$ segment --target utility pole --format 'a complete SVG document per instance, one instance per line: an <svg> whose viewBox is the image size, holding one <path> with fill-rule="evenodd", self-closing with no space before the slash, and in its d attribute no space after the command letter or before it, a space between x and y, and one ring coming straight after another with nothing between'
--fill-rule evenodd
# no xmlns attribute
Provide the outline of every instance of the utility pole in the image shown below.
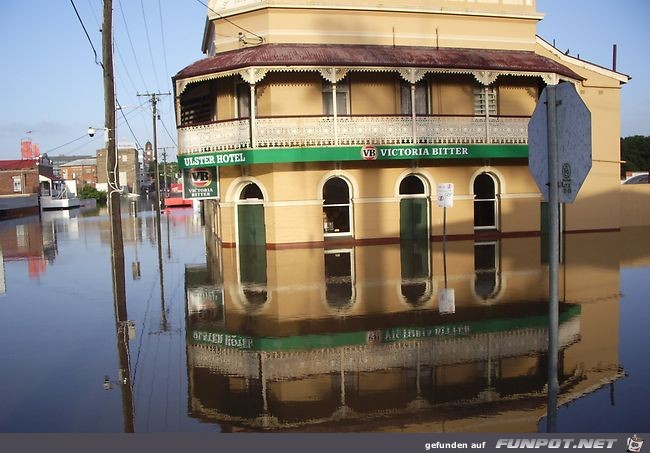
<svg viewBox="0 0 650 453"><path fill-rule="evenodd" d="M163 331L168 331L168 322L166 316L163 273L164 271L162 263L161 228L161 206L163 202L160 190L160 186L159 169L156 125L157 115L157 107L158 97L166 95L170 95L170 93L149 93L139 94L138 92L138 96L146 96L151 98L152 107L153 137L153 145L155 164L155 184L157 196L156 211L157 242L158 246L159 266L159 272L161 296L161 326Z"/></svg>
<svg viewBox="0 0 650 453"><path fill-rule="evenodd" d="M162 152L163 156L163 170L164 184L163 184L165 189L168 189L167 174L167 154L166 150L169 149L175 149L172 147L161 147Z"/></svg>
<svg viewBox="0 0 650 453"><path fill-rule="evenodd" d="M160 209L163 202L160 191L159 170L157 139L157 128L156 124L157 116L157 104L159 96L166 96L171 94L169 93L144 93L142 94L138 93L137 96L145 96L150 98L152 105L152 114L153 136L153 145L155 165L155 187L158 200L157 207L157 213L160 214Z"/></svg>
<svg viewBox="0 0 650 453"><path fill-rule="evenodd" d="M108 197L110 218L112 277L118 354L120 362L120 386L121 390L125 432L134 432L133 390L131 384L130 368L128 346L128 337L126 331L127 316L126 295L124 279L124 254L121 221L120 195L117 169L117 158L115 110L115 92L113 66L112 7L112 0L104 0L103 7L102 46L102 58L105 104L105 126L107 134L107 167L109 191Z"/></svg>

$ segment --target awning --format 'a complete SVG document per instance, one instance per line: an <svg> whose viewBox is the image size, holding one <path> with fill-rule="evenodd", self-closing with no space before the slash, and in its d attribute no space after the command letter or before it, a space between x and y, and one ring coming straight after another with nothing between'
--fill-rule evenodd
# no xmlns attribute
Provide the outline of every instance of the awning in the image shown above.
<svg viewBox="0 0 650 453"><path fill-rule="evenodd" d="M231 71L251 67L285 67L289 66L322 68L327 67L370 68L414 68L448 70L456 70L540 73L553 74L575 80L585 79L564 65L530 51L424 47L410 46L344 45L312 44L264 44L257 46L223 52L211 57L200 60L186 67L174 76L174 80L181 80L208 74Z"/></svg>

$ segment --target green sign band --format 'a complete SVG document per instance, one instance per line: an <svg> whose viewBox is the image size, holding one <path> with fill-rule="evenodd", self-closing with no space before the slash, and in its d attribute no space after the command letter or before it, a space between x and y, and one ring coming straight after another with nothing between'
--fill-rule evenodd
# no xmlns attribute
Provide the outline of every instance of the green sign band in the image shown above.
<svg viewBox="0 0 650 453"><path fill-rule="evenodd" d="M259 337L230 334L225 332L201 330L188 331L188 335L192 343L199 344L210 344L220 347L243 350L264 351L310 350L315 349L372 344L383 344L401 341L456 337L462 337L484 333L511 331L529 328L539 328L548 326L548 315L537 315L520 318L510 318L447 324L432 326L417 326L390 328L372 331L363 331L339 333L282 337ZM580 314L581 309L580 305L575 305L560 313L559 322L564 323Z"/></svg>
<svg viewBox="0 0 650 453"><path fill-rule="evenodd" d="M310 162L353 161L413 160L420 159L464 159L487 158L528 158L528 145L396 145L387 146L379 145L374 146L315 147L311 148L273 148L249 149L178 156L179 168L184 169L204 167L212 167L277 163Z"/></svg>

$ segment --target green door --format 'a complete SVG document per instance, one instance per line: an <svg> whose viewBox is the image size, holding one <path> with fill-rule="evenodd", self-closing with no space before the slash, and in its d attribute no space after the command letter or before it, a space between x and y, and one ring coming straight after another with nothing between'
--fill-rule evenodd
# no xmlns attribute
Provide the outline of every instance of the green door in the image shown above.
<svg viewBox="0 0 650 453"><path fill-rule="evenodd" d="M427 198L405 198L400 201L400 239L410 241L429 240L427 208Z"/></svg>
<svg viewBox="0 0 650 453"><path fill-rule="evenodd" d="M264 209L263 204L240 204L238 207L238 229L239 239L238 246L266 246L265 236Z"/></svg>
<svg viewBox="0 0 650 453"><path fill-rule="evenodd" d="M267 267L265 234L264 209L263 204L239 204L238 209L238 225L239 241L237 246L238 250L240 270L240 282L247 301L250 305L259 306L267 301Z"/></svg>

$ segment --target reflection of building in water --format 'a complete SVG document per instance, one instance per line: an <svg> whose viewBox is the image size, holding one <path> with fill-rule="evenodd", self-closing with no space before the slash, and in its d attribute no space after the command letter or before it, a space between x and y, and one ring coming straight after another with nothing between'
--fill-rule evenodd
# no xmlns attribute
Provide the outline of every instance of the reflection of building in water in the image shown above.
<svg viewBox="0 0 650 453"><path fill-rule="evenodd" d="M242 280L243 249L222 248L219 266L212 261L199 279L194 268L186 270L188 374L192 416L242 430L281 429L316 431L536 431L539 418L546 414L547 345L548 335L546 310L547 268L541 258L538 238L516 238L487 243L464 241L447 243L444 256L440 243L417 242L327 250L319 249L266 250L262 262L250 263L264 279L264 297L244 290L250 282ZM620 378L618 355L618 232L566 236L566 257L560 291L566 303L561 308L559 371L562 404ZM438 311L438 295L445 286L455 291L455 313L443 315Z"/></svg>
<svg viewBox="0 0 650 453"><path fill-rule="evenodd" d="M34 216L2 221L0 228L0 246L3 256L3 261L26 261L29 278L37 278L45 272L48 263L54 262L57 252L56 231L51 223L41 223L38 216Z"/></svg>

